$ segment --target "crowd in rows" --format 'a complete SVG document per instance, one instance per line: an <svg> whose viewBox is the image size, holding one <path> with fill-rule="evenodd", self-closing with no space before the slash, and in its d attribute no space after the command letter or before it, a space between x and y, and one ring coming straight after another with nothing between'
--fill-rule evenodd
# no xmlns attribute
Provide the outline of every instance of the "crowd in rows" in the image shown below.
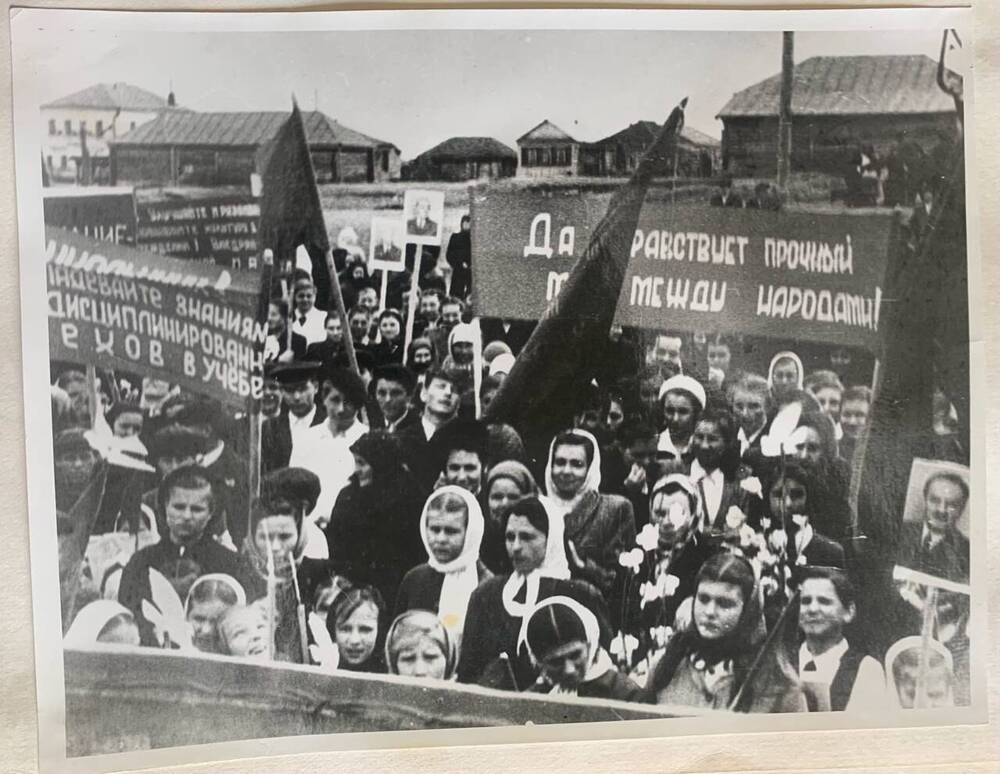
<svg viewBox="0 0 1000 774"><path fill-rule="evenodd" d="M860 462L872 403L871 376L838 350L812 371L791 348L774 353L764 374L740 366L741 338L612 330L608 367L592 383L573 386L580 406L572 426L552 436L545 459L532 459L517 427L483 418L532 331L526 322L471 319L464 300L428 281L417 299L413 341L404 352L405 305L385 307L362 264L349 262L340 278L359 370L349 368L338 316L316 308L316 288L306 271L287 277L288 297L271 302L265 387L260 416L232 416L217 403L150 376L106 375L95 388L77 368L54 363L53 403L55 476L61 567L74 570L72 546L87 545L72 604L63 599L67 646L112 642L317 665L326 670L392 673L499 688L739 711L846 710L878 714L888 708L968 702L967 596L939 593L929 647L920 643L928 590L912 582L889 597L856 567L857 513L851 493L852 464ZM922 484L919 521L899 526L895 562L954 584L969 583L969 544L957 526L970 498L966 477L941 471ZM928 457L966 464L948 401L941 395L926 428ZM852 634L867 605L892 620L880 637ZM102 495L91 516L84 505L99 473ZM259 455L241 430L259 420ZM260 483L251 497L252 466L260 466Z"/></svg>

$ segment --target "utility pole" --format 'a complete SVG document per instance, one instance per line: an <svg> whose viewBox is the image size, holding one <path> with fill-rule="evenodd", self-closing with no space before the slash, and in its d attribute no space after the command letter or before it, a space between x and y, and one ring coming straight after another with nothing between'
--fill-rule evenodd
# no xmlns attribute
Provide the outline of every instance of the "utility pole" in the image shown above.
<svg viewBox="0 0 1000 774"><path fill-rule="evenodd" d="M792 140L792 116L791 112L794 68L794 32L784 30L782 46L782 71L778 123L777 183L779 190L784 191L787 185L790 172L790 163Z"/></svg>

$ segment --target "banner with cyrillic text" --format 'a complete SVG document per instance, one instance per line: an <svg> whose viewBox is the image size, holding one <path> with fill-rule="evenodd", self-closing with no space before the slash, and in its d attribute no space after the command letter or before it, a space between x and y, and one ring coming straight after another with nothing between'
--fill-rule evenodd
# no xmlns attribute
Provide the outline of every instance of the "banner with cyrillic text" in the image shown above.
<svg viewBox="0 0 1000 774"><path fill-rule="evenodd" d="M50 352L51 358L153 376L232 404L243 405L247 397L259 398L262 390L262 352L266 329L257 320L257 276L204 263L180 260L93 240L61 229L47 228L45 251Z"/></svg>
<svg viewBox="0 0 1000 774"><path fill-rule="evenodd" d="M628 266L616 312L615 323L643 328L742 333L879 349L878 326L893 223L893 213L736 210L699 204L671 204L661 191L654 191L643 206L632 238ZM477 311L482 315L537 319L558 292L606 211L607 195L503 191L486 195L473 221L473 258Z"/></svg>
<svg viewBox="0 0 1000 774"><path fill-rule="evenodd" d="M206 199L190 199L148 202L140 202L137 206L137 244L148 250L181 258L208 260L220 265L238 269L257 269L260 250L258 242L260 207L258 200L248 196L229 196Z"/></svg>

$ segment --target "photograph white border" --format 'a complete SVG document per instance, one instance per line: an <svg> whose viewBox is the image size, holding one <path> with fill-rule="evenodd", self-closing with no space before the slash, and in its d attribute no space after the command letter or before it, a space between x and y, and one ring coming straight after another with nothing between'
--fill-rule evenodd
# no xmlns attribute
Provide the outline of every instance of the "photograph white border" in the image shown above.
<svg viewBox="0 0 1000 774"><path fill-rule="evenodd" d="M449 731L370 733L241 742L77 759L64 764L63 677L60 641L45 634L60 630L57 577L41 558L56 556L55 525L51 520L31 520L32 586L36 663L47 667L36 671L41 762L44 770L91 771L184 763L243 756L422 745L485 744L647 737L664 735L846 728L862 727L831 716L732 717L716 727L693 729L683 720L504 729L458 729ZM22 35L41 24L66 29L94 24L107 31L133 32L144 29L191 31L418 29L724 29L732 23L734 11L493 11L440 11L237 14L176 13L163 15L110 12L90 12L18 10L12 20L12 35ZM42 242L41 191L38 170L37 107L31 99L31 75L15 67L14 100L19 237L21 256L22 343L25 425L33 430L26 440L29 513L54 512L48 395L48 355L42 266L26 260ZM968 9L875 10L862 13L853 9L841 11L739 11L740 30L920 29L929 26L971 28ZM971 398L974 429L985 427L983 343L979 312L982 289L973 279L980 276L974 177L968 174ZM982 723L985 704L986 604L976 604L970 628L973 645L972 662L973 708L948 712L947 723ZM972 438L973 513L985 513L984 434L978 431ZM972 587L986 595L985 518L973 519ZM913 712L900 727L943 720L939 711ZM966 136L974 137L971 79L966 80ZM967 143L967 172L976 171L972 141ZM948 728L930 730L928 739ZM939 761L932 756L925 759L927 766ZM15 63L18 39L12 40Z"/></svg>

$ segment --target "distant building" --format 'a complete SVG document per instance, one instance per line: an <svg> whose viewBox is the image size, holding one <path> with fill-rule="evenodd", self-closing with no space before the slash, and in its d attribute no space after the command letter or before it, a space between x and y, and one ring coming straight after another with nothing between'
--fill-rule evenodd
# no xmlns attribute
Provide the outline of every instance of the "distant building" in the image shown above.
<svg viewBox="0 0 1000 774"><path fill-rule="evenodd" d="M418 156L404 168L404 178L416 180L462 181L478 179L484 180L515 176L519 157L515 151L497 140L489 137L452 137Z"/></svg>
<svg viewBox="0 0 1000 774"><path fill-rule="evenodd" d="M593 144L597 154L599 169L598 174L602 176L619 177L629 176L634 172L641 157L656 137L662 125L652 121L639 121L618 132ZM718 168L721 161L721 142L696 129L685 126L681 130L678 147L676 177L711 177Z"/></svg>
<svg viewBox="0 0 1000 774"><path fill-rule="evenodd" d="M581 143L564 131L546 119L517 140L519 152L517 175L521 177L533 177L538 178L576 176L581 174Z"/></svg>
<svg viewBox="0 0 1000 774"><path fill-rule="evenodd" d="M79 177L79 164L82 157L81 129L86 136L86 147L93 166L93 182L106 182L109 175L109 140L115 139L158 117L162 112L174 108L171 97L165 98L127 83L95 84L94 85L41 106L41 114L46 131L41 143L44 162L51 179L56 182L77 182Z"/></svg>
<svg viewBox="0 0 1000 774"><path fill-rule="evenodd" d="M792 170L842 174L862 145L871 145L878 156L885 157L901 139L919 144L926 152L954 131L955 107L952 98L941 91L936 82L937 62L924 55L885 56L835 56L810 58L794 66L792 101ZM780 73L734 94L718 114L723 123L722 154L724 168L738 176L772 177L776 171L779 96L781 77Z"/></svg>
<svg viewBox="0 0 1000 774"><path fill-rule="evenodd" d="M111 149L111 174L113 182L137 185L180 185L205 186L248 185L252 173L258 172L258 150L272 139L288 116L288 112L271 112L179 113L164 114L113 142ZM400 179L401 165L399 149L391 143L376 139L346 127L318 111L302 112L307 137L318 182L371 182Z"/></svg>

